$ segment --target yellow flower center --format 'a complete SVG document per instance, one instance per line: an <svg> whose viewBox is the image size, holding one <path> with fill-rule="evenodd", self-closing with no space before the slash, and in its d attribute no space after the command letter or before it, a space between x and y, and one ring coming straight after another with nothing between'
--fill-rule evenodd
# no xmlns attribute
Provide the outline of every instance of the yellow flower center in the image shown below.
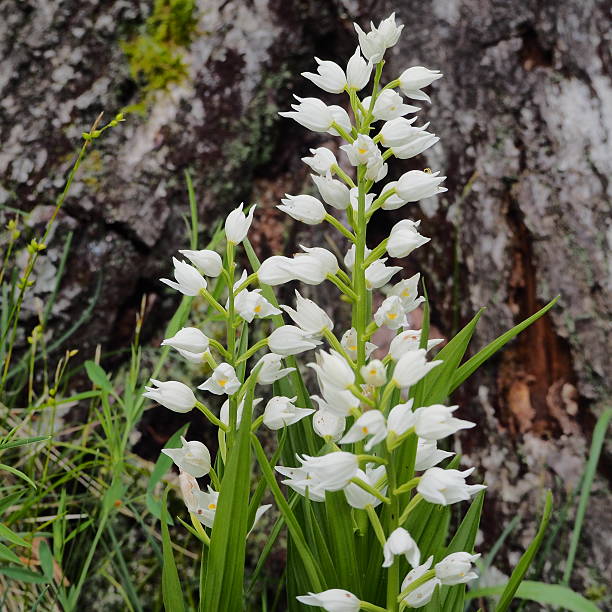
<svg viewBox="0 0 612 612"><path fill-rule="evenodd" d="M361 428L362 433L367 434L369 430L368 431L368 427L365 427L365 426Z"/></svg>
<svg viewBox="0 0 612 612"><path fill-rule="evenodd" d="M371 370L370 368L369 374L373 376L377 374L377 370L372 368Z"/></svg>
<svg viewBox="0 0 612 612"><path fill-rule="evenodd" d="M208 508L211 510L215 510L217 506L215 505L217 504L211 503L208 506Z"/></svg>
<svg viewBox="0 0 612 612"><path fill-rule="evenodd" d="M356 345L352 345L348 347L350 351L355 351L357 350L357 346Z"/></svg>
<svg viewBox="0 0 612 612"><path fill-rule="evenodd" d="M259 314L260 313L262 309L261 305L256 305L254 308L254 312Z"/></svg>
<svg viewBox="0 0 612 612"><path fill-rule="evenodd" d="M220 379L218 382L218 384L222 387L223 387L227 384L228 380L226 379Z"/></svg>
<svg viewBox="0 0 612 612"><path fill-rule="evenodd" d="M402 291L402 296L405 297L410 297L410 292L406 289Z"/></svg>
<svg viewBox="0 0 612 612"><path fill-rule="evenodd" d="M358 153L363 155L364 154L367 152L367 148L358 148Z"/></svg>
<svg viewBox="0 0 612 612"><path fill-rule="evenodd" d="M388 319L393 320L396 318L397 318L397 313L390 312L392 313L388 313L387 316Z"/></svg>

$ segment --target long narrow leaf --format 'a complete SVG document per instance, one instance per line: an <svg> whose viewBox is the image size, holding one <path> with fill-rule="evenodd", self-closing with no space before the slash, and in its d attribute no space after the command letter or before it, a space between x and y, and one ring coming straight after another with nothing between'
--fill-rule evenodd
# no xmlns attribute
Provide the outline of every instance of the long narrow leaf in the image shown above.
<svg viewBox="0 0 612 612"><path fill-rule="evenodd" d="M162 570L162 592L164 605L166 612L184 612L185 608L183 599L182 590L179 579L169 534L167 505L168 487L163 493L162 506L162 518L161 522L163 563Z"/></svg>

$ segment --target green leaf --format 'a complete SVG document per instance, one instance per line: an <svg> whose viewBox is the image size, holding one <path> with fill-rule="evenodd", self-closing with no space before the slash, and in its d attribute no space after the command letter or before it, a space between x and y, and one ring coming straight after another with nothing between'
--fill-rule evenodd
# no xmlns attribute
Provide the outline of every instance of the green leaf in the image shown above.
<svg viewBox="0 0 612 612"><path fill-rule="evenodd" d="M9 472L27 482L31 486L35 489L37 488L35 483L25 474L19 470L5 464L0 464L0 471L3 470Z"/></svg>
<svg viewBox="0 0 612 612"><path fill-rule="evenodd" d="M113 389L112 384L103 368L95 362L89 360L85 362L85 368L89 378L93 383L104 391L110 393Z"/></svg>
<svg viewBox="0 0 612 612"><path fill-rule="evenodd" d="M158 519L161 519L162 513L161 502L153 496L156 485L161 481L163 477L168 471L173 463L171 458L164 453L160 453L153 469L147 485L146 496L146 505L149 512ZM189 427L189 423L187 423L173 434L163 448L177 448L180 443L180 436L183 436ZM173 524L172 519L168 514L169 524Z"/></svg>
<svg viewBox="0 0 612 612"><path fill-rule="evenodd" d="M520 584L515 594L517 598L533 601L545 605L550 605L574 612L600 612L600 609L595 604L571 589L562 585L551 585L540 582L530 581L525 581ZM469 599L492 596L502 594L508 585L501 585L499 586L483 588L468 592L467 597Z"/></svg>
<svg viewBox="0 0 612 612"><path fill-rule="evenodd" d="M256 374L248 387L241 422L232 448L231 448L221 484L211 537L206 574L206 579L201 608L207 611L230 612L243 609L243 592L244 564L246 548L246 537L248 530L248 514L251 468L251 457L250 430L252 422L252 407Z"/></svg>
<svg viewBox="0 0 612 612"><path fill-rule="evenodd" d="M11 542L11 543L29 548L30 544L25 540L10 529L4 524L0 523L0 539L5 539Z"/></svg>
<svg viewBox="0 0 612 612"><path fill-rule="evenodd" d="M48 440L52 437L47 435L48 436L41 436L9 441L6 442L0 441L0 452L7 449L29 444L45 440Z"/></svg>
<svg viewBox="0 0 612 612"><path fill-rule="evenodd" d="M555 305L560 296L557 296L543 308L483 348L475 355L458 368L453 377L449 393L454 390L468 378L486 361L508 342L551 309Z"/></svg>
<svg viewBox="0 0 612 612"><path fill-rule="evenodd" d="M22 564L22 562L18 556L8 547L0 542L0 558L1 560L19 564Z"/></svg>
<svg viewBox="0 0 612 612"><path fill-rule="evenodd" d="M168 524L169 518L167 510L167 504L168 486L164 492L162 500L162 518L161 522L162 540L162 554L163 558L162 575L162 590L164 606L166 612L184 612L185 609L181 586L178 575L170 538Z"/></svg>
<svg viewBox="0 0 612 612"><path fill-rule="evenodd" d="M546 497L544 512L540 524L538 531L534 539L519 561L510 578L504 590L497 606L494 612L504 612L508 609L513 598L543 540L550 518L552 511L552 493L548 491Z"/></svg>
<svg viewBox="0 0 612 612"><path fill-rule="evenodd" d="M599 417L594 429L588 462L584 474L580 497L565 568L563 577L562 584L567 585L571 576L574 561L580 539L580 535L585 514L588 506L588 502L600 455L605 439L606 433L609 423L612 418L612 409L608 408Z"/></svg>
<svg viewBox="0 0 612 612"><path fill-rule="evenodd" d="M43 574L47 577L49 581L53 581L53 557L50 550L49 546L46 540L42 540L40 544L39 551L39 556L41 567Z"/></svg>
<svg viewBox="0 0 612 612"><path fill-rule="evenodd" d="M44 584L49 582L48 578L37 573L23 568L4 566L0 566L0 574L4 575L15 580L28 583Z"/></svg>

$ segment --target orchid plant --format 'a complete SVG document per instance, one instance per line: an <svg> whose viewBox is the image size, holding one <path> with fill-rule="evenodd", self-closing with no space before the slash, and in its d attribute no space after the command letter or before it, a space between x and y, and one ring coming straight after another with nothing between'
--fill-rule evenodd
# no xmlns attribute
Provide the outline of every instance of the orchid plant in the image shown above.
<svg viewBox="0 0 612 612"><path fill-rule="evenodd" d="M260 264L247 238L255 207L244 212L242 204L225 221L225 257L211 250L179 251L190 263L174 259L174 280L161 280L186 296L201 296L226 324L223 343L190 326L163 341L190 362L209 364L213 374L197 388L206 395L226 398L218 413L182 382L153 380L144 395L178 413L198 409L218 431L219 446L214 462L204 443L182 439L182 448L164 450L179 468L181 490L194 532L203 544L200 610L243 610L245 541L255 523L270 506L260 504L268 489L281 513L270 542L285 523L289 534L287 577L288 609L313 606L332 612L388 611L429 606L431 610L463 610L466 584L476 578L474 544L485 485L468 483L474 468L459 470L460 458L437 446L441 440L476 424L455 416L459 408L446 403L450 393L507 340L521 330L517 328L461 365L479 314L431 360L427 353L442 341L428 338L428 303L419 293L420 274L395 282L402 267L389 265L388 258L405 258L430 240L419 233L419 222L406 218L395 224L387 238L371 250L366 247L368 225L378 209L393 210L446 191L443 176L428 169L407 171L396 181L385 183L388 158L414 159L439 140L425 125L416 126L418 108L407 101L430 102L423 90L443 75L418 65L383 83L384 52L397 43L403 28L392 15L367 33L355 25L360 42L345 69L333 62L317 59L317 72L302 75L330 94L347 94L350 113L341 105L328 106L318 98L297 98L292 111L279 113L311 130L341 138L342 165L332 150L320 146L304 158L320 196L287 194L278 208L297 220L310 225L327 224L347 242L342 266L331 250L305 246L293 257L274 255ZM295 305L279 305L272 287L294 281L314 286L330 281L353 309L350 329L340 329L321 306L295 291ZM452 540L447 538L451 505L471 500L477 494ZM164 584L167 609L181 609L178 576L168 572ZM262 426L277 433L277 447L272 457L266 453L258 435ZM384 326L396 334L385 353L373 343L375 333ZM270 321L272 330L263 339L252 342L254 319ZM410 329L408 314L422 307L425 321L422 330ZM238 272L238 248L244 248L253 270ZM295 356L313 355L305 363L315 376L305 376ZM255 458L262 476L253 492L252 472ZM377 290L387 295L373 312L373 295ZM210 477L206 491L201 490L197 478ZM369 96L360 94L371 81ZM283 491L274 472L282 476Z"/></svg>

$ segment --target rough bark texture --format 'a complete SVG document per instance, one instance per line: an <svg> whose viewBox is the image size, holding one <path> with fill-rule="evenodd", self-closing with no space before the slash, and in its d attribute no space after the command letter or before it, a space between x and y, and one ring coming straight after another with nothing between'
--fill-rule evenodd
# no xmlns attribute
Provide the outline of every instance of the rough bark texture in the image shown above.
<svg viewBox="0 0 612 612"><path fill-rule="evenodd" d="M149 93L146 117L133 115L96 145L79 176L37 278L34 294L43 299L50 292L64 237L74 230L67 270L54 311L53 333L65 331L97 294L94 310L70 341L88 354L98 342L108 349L124 346L131 332L133 315L143 293L160 298L164 293L156 279L169 273L169 257L185 238L182 216L187 210L182 170L192 169L202 224L208 228L241 200L260 202L254 241L262 256L279 251L293 252L298 238L323 241L298 227L286 229L286 221L272 207L285 192L294 193L309 187L299 158L322 139L277 116L277 111L287 108L292 94L319 95L307 82L294 76L313 66L312 55L345 62L356 45L351 21L379 20L394 9L406 27L404 37L387 62L387 76L415 64L441 69L446 78L432 86L433 105L422 112L442 141L422 159L393 164L390 175L427 165L446 174L448 193L434 201L380 216L375 225L381 234L403 215L418 217L433 242L408 264L425 272L436 325L446 337L481 306L487 306L473 344L480 347L560 293L559 305L474 378L457 398L463 413L479 422L478 432L460 439L465 458L477 465L490 488L484 526L485 548L499 535L505 517L524 511L526 520L498 565L504 572L533 531L533 517L545 486L554 487L559 509L580 477L594 420L610 393L610 314L612 273L608 256L612 239L610 215L612 110L609 4L603 1L441 0L368 3L348 0L201 0L197 32L185 55L189 77L166 91ZM101 110L114 112L144 95L132 79L120 42L134 35L152 9L148 2L28 2L5 0L0 5L0 203L32 212L31 225L45 220L70 164L76 142ZM610 502L605 482L608 453L589 509L577 585L595 586L611 579ZM170 310L166 297L155 304L151 320L156 325Z"/></svg>

